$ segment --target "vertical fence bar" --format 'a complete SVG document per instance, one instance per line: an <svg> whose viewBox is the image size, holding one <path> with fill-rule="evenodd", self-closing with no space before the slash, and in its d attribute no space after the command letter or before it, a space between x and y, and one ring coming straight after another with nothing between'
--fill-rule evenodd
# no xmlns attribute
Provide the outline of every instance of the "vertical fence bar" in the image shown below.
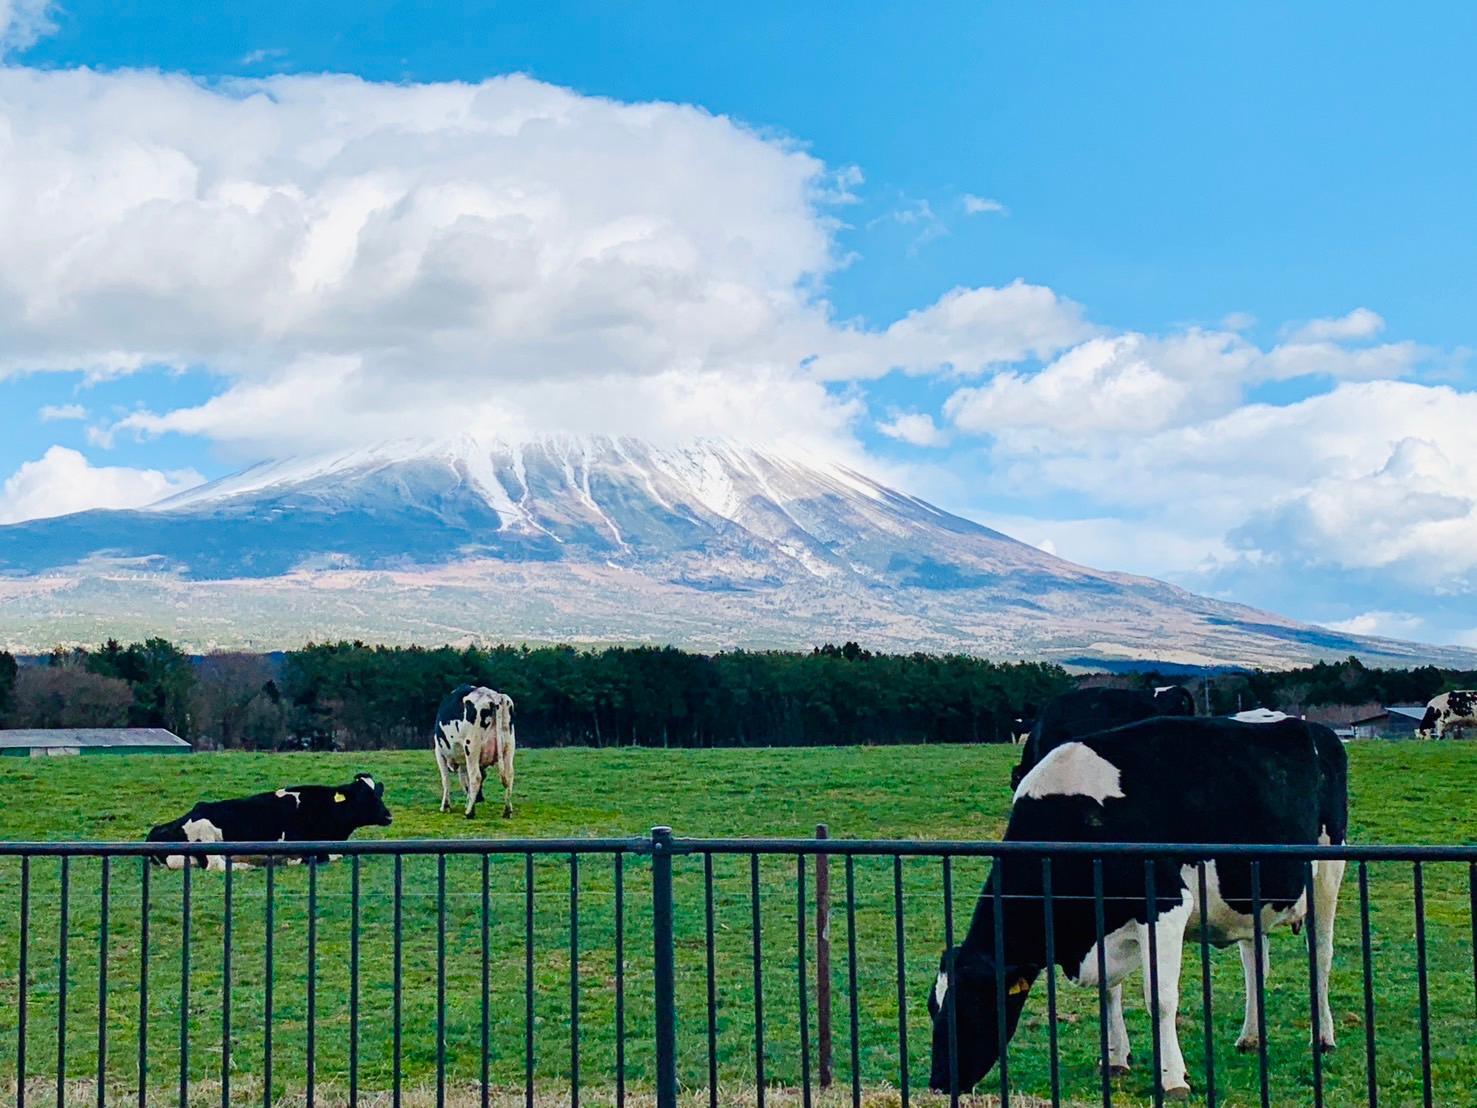
<svg viewBox="0 0 1477 1108"><path fill-rule="evenodd" d="M264 1037L263 1056L263 1108L271 1108L273 1097L273 1050L275 914L275 873L279 858L270 856L266 861L264 900L264 976L263 1033Z"/></svg>
<svg viewBox="0 0 1477 1108"><path fill-rule="evenodd" d="M230 1108L231 1031L232 945L232 913L234 866L234 858L228 854L224 858L225 870L223 896L222 942L222 962L221 966L222 982L221 1007L222 1039L221 1082L221 1108Z"/></svg>
<svg viewBox="0 0 1477 1108"><path fill-rule="evenodd" d="M349 1053L349 1108L357 1108L358 1099L360 968L361 886L361 856L356 854L351 857L350 926L350 1004Z"/></svg>
<svg viewBox="0 0 1477 1108"><path fill-rule="evenodd" d="M651 839L653 874L653 924L657 1108L676 1108L678 1092L676 1046L675 977L675 953L672 884L672 835L669 827L652 828Z"/></svg>
<svg viewBox="0 0 1477 1108"><path fill-rule="evenodd" d="M570 1068L571 1093L570 1108L579 1108L580 1092L579 1012L580 1004L579 951L579 855L571 852L569 874L570 887L569 896L570 926L569 948L570 966Z"/></svg>
<svg viewBox="0 0 1477 1108"><path fill-rule="evenodd" d="M403 957L403 855L395 853L393 863L392 1011L392 1108L400 1108L402 1096L403 1013L402 1009Z"/></svg>
<svg viewBox="0 0 1477 1108"><path fill-rule="evenodd" d="M446 990L446 855L442 853L437 855L436 916L436 952L437 964L435 1046L435 1095L437 1108L445 1108Z"/></svg>
<svg viewBox="0 0 1477 1108"><path fill-rule="evenodd" d="M1001 1108L1009 1108L1008 1038L1006 1008L1007 988L1005 979L1004 956L1004 941L1003 888L1005 859L996 857L992 885L992 916L993 920L996 997L998 1068Z"/></svg>
<svg viewBox="0 0 1477 1108"><path fill-rule="evenodd" d="M903 871L901 855L893 855L893 901L895 928L895 949L899 1058L899 1089L902 1108L908 1108L910 1092L905 949L905 928L903 898Z"/></svg>
<svg viewBox="0 0 1477 1108"><path fill-rule="evenodd" d="M1108 1005L1107 1000L1103 868L1101 858L1092 858L1092 874L1097 957L1100 1062L1101 1070L1101 1089L1104 1108L1111 1108L1111 1067L1108 1042Z"/></svg>
<svg viewBox="0 0 1477 1108"><path fill-rule="evenodd" d="M179 1028L179 1108L188 1108L189 1078L189 1047L190 1013L189 993L190 981L190 940L192 872L195 867L192 859L186 858L182 871L181 902L181 970Z"/></svg>
<svg viewBox="0 0 1477 1108"><path fill-rule="evenodd" d="M531 853L525 855L525 1040L525 1108L534 1108L535 1093L534 1084L535 1045L534 1040L534 951L535 883L534 858Z"/></svg>
<svg viewBox="0 0 1477 1108"><path fill-rule="evenodd" d="M1060 1106L1060 1066L1057 1024L1057 996L1053 875L1052 858L1047 856L1042 859L1042 894L1047 986L1049 1057L1051 1100L1053 1108Z"/></svg>
<svg viewBox="0 0 1477 1108"><path fill-rule="evenodd" d="M753 988L756 1100L757 1108L764 1108L765 1100L763 990L761 918L760 877L759 854L750 854L750 869L752 932Z"/></svg>
<svg viewBox="0 0 1477 1108"><path fill-rule="evenodd" d="M1419 1001L1423 1097L1424 1108L1431 1108L1433 1101L1433 1089L1431 1069L1431 1046L1429 1012L1429 995L1424 902L1424 880L1422 863L1416 860L1413 864L1413 882Z"/></svg>
<svg viewBox="0 0 1477 1108"><path fill-rule="evenodd" d="M858 969L856 937L855 888L854 856L847 853L845 866L848 948L848 974L850 1065L852 1101L853 1108L860 1108L862 1079L859 1046L859 1012Z"/></svg>
<svg viewBox="0 0 1477 1108"><path fill-rule="evenodd" d="M1469 863L1469 887L1470 919L1472 939L1473 971L1474 1003L1474 1012L1477 1012L1477 862Z"/></svg>
<svg viewBox="0 0 1477 1108"><path fill-rule="evenodd" d="M1152 1078L1153 1100L1156 1108L1162 1108L1164 1095L1162 1075L1162 1056L1163 1048L1160 1020L1158 950L1157 926L1158 922L1158 912L1155 863L1153 859L1146 859L1144 863L1145 897L1148 931L1149 959L1149 1012L1151 1027L1152 1057Z"/></svg>
<svg viewBox="0 0 1477 1108"><path fill-rule="evenodd" d="M16 1056L16 1108L25 1108L26 1070L29 960L30 889L30 859L28 855L22 855L20 863L20 919L19 923L17 1043Z"/></svg>
<svg viewBox="0 0 1477 1108"><path fill-rule="evenodd" d="M1253 859L1250 864L1254 949L1254 991L1257 1009L1258 1057L1261 1102L1262 1108L1270 1108L1270 1099L1265 1000L1265 937L1262 924L1262 903L1260 873L1260 861Z"/></svg>
<svg viewBox="0 0 1477 1108"><path fill-rule="evenodd" d="M1367 865L1362 859L1358 864L1358 879L1360 906L1364 1016L1367 1101L1369 1108L1377 1108L1378 1092L1375 1023L1375 1012L1372 965L1368 877Z"/></svg>
<svg viewBox="0 0 1477 1108"><path fill-rule="evenodd" d="M1208 925L1204 915L1208 901L1206 862L1202 860L1197 863L1198 903L1201 907L1200 947L1202 1004L1207 1108L1214 1108L1216 1101L1214 1066L1214 1031L1212 1013L1212 984Z"/></svg>
<svg viewBox="0 0 1477 1108"><path fill-rule="evenodd" d="M57 1049L56 1071L58 1108L65 1108L66 1015L68 988L68 944L70 856L63 855L60 862L58 982Z"/></svg>
<svg viewBox="0 0 1477 1108"><path fill-rule="evenodd" d="M815 858L816 1006L819 1083L822 1089L830 1088L834 1081L833 1054L830 921L831 916L829 855L818 852ZM816 839L823 840L829 837L827 824L817 824Z"/></svg>
<svg viewBox="0 0 1477 1108"><path fill-rule="evenodd" d="M811 1062L807 972L806 963L807 929L806 924L807 908L805 859L803 855L796 855L797 897L797 1000L799 1023L801 1066L802 1100L804 1108L811 1108Z"/></svg>
<svg viewBox="0 0 1477 1108"><path fill-rule="evenodd" d="M707 1045L709 1108L718 1108L718 1089L716 959L713 866L713 854L709 852L703 856L704 877L707 1023Z"/></svg>
<svg viewBox="0 0 1477 1108"><path fill-rule="evenodd" d="M319 864L314 857L308 860L307 951L306 984L306 1055L305 1092L307 1108L313 1108L315 1103L316 1081L316 1013L317 957L317 889Z"/></svg>
<svg viewBox="0 0 1477 1108"><path fill-rule="evenodd" d="M614 857L615 933L615 1017L616 1101L618 1108L624 1108L626 1095L625 1082L625 974L624 941L624 854L618 853Z"/></svg>
<svg viewBox="0 0 1477 1108"><path fill-rule="evenodd" d="M490 1024L491 948L490 926L491 922L490 873L490 854L484 853L481 857L481 949L480 1032L480 1098L481 1108L489 1108L490 1096Z"/></svg>
<svg viewBox="0 0 1477 1108"><path fill-rule="evenodd" d="M952 859L948 854L942 858L943 901L945 929L945 944L947 972L944 1015L946 1023L949 1084L949 1096L951 1108L957 1108L959 1100L957 1014L957 981L952 898Z"/></svg>
<svg viewBox="0 0 1477 1108"><path fill-rule="evenodd" d="M97 1057L96 1095L98 1108L105 1108L107 1080L107 1018L110 892L110 857L106 855L101 857L99 935Z"/></svg>
<svg viewBox="0 0 1477 1108"><path fill-rule="evenodd" d="M1323 1094L1321 1017L1319 1001L1319 971L1317 957L1317 915L1314 879L1314 863L1306 860L1303 865L1304 883L1306 893L1307 913L1305 931L1308 949L1310 1020L1314 1103L1315 1108L1323 1108Z"/></svg>

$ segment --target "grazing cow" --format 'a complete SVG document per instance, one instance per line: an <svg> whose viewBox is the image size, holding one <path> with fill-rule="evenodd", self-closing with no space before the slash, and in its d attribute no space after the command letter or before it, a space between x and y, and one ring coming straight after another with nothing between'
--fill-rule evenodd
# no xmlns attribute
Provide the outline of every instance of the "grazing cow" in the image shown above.
<svg viewBox="0 0 1477 1108"><path fill-rule="evenodd" d="M299 785L237 799L197 803L184 817L153 827L146 838L151 842L289 842L346 840L358 827L391 825L392 817L383 800L384 787L367 774L358 774L351 783L339 786ZM202 868L225 869L223 855L202 855L194 859ZM154 856L151 860L174 869L184 868L186 855ZM330 855L319 853L302 860L325 863Z"/></svg>
<svg viewBox="0 0 1477 1108"><path fill-rule="evenodd" d="M1196 712L1193 696L1182 685L1157 688L1152 694L1141 690L1106 688L1090 688L1074 690L1057 696L1046 705L1029 729L1019 765L1012 770L1011 782L1013 789L1045 755L1063 743L1085 735L1159 716L1194 716Z"/></svg>
<svg viewBox="0 0 1477 1108"><path fill-rule="evenodd" d="M1437 696L1429 702L1419 730L1422 737L1430 737L1433 733L1436 739L1444 738L1450 728L1477 729L1477 691L1454 691Z"/></svg>
<svg viewBox="0 0 1477 1108"><path fill-rule="evenodd" d="M1347 824L1344 748L1327 728L1297 720L1257 726L1223 719L1156 718L1069 742L1048 753L1020 783L1004 840L1049 842L1310 844L1342 841ZM998 988L1004 985L1005 1040L1013 1035L1031 987L1046 965L1042 864L1035 857L998 858L962 943L945 953L928 1003L933 1022L932 1088L950 1090L950 1020L953 1016L957 1088L965 1092L981 1081L999 1058ZM1184 935L1203 925L1216 946L1253 939L1249 859L1230 857L1206 862L1207 902L1200 904L1195 859L1167 857L1154 860L1157 922L1154 926L1162 1090L1176 1096L1189 1091L1176 1028ZM1143 859L1106 857L1102 863L1105 981L1109 1013L1109 1067L1126 1070L1131 1057L1122 1016L1121 983L1136 967L1142 967L1149 1001L1150 930ZM1054 961L1074 984L1099 986L1093 866L1085 856L1062 856L1053 861ZM1344 863L1319 861L1313 865L1320 1048L1333 1049L1335 1031L1327 999L1335 909ZM1307 892L1302 861L1271 857L1259 861L1263 928L1305 917ZM993 882L999 874L1003 959L997 962ZM1249 986L1249 1004L1255 1004L1254 977Z"/></svg>
<svg viewBox="0 0 1477 1108"><path fill-rule="evenodd" d="M438 711L433 744L442 783L441 812L450 810L450 778L454 769L466 795L465 818L472 818L477 800L482 799L482 786L486 769L496 765L505 791L504 818L511 818L516 743L513 722L514 700L506 694L484 687L460 685L444 698Z"/></svg>

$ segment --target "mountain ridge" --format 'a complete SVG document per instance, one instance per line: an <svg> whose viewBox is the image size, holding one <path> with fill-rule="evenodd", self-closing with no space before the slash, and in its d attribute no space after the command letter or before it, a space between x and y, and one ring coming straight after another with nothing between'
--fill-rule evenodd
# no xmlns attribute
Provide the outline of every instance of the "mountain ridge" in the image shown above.
<svg viewBox="0 0 1477 1108"><path fill-rule="evenodd" d="M666 445L616 436L546 436L515 442L469 435L411 439L259 464L134 511L94 511L0 526L0 638L25 647L36 622L79 634L131 621L203 646L292 645L309 637L357 637L394 642L488 638L584 642L664 642L699 648L742 646L800 647L847 637L886 649L956 650L1003 657L1136 659L1197 664L1286 665L1353 654L1387 664L1473 660L1472 652L1347 635L1193 593L1154 579L1082 567L884 485L832 459L713 438Z"/></svg>

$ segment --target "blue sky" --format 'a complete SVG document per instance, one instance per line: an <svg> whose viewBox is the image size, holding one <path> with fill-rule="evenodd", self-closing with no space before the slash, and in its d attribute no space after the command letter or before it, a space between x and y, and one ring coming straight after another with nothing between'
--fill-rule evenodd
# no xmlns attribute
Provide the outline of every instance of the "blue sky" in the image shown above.
<svg viewBox="0 0 1477 1108"><path fill-rule="evenodd" d="M116 144L148 154L139 174L165 177L193 159L197 192L237 171L256 188L282 164L311 165L311 134L339 124L334 111L394 117L359 140L358 184L414 173L428 148L395 145L403 107L383 108L373 88L435 91L515 73L533 81L498 92L495 111L591 115L550 141L498 155L538 162L537 189L645 239L639 264L703 291L676 334L660 315L632 317L587 345L570 343L567 303L547 308L564 328L426 344L364 331L365 356L344 317L273 326L232 314L255 288L244 277L205 303L193 298L197 259L149 254L155 207L67 213L46 254L26 254L26 226L0 222L0 326L8 289L34 319L74 296L88 311L0 342L0 475L18 519L56 491L37 465L56 445L78 451L122 499L220 473L254 457L326 444L263 398L305 389L343 413L345 434L380 434L369 398L416 386L430 361L443 388L503 390L531 426L568 410L567 389L646 396L698 389L717 399L693 424L723 431L724 386L767 404L760 426L782 436L816 429L898 483L1079 561L1140 572L1352 629L1477 643L1472 447L1477 241L1470 186L1477 177L1477 78L1469 57L1477 10L1452 3L1399 12L1378 4L1239 5L1219 10L1157 5L861 5L846 13L792 5L492 5L124 3L0 1L11 20L0 109L18 136L59 113L76 131L17 188L45 230L48 181L95 176L118 193ZM48 258L86 250L104 234L127 236L159 279L47 285ZM280 105L273 123L242 129L240 159L202 130L255 87ZM476 181L480 152L452 124L434 139L447 181ZM300 168L292 190L317 217L361 194ZM373 84L321 108L318 86L271 85L282 75L353 74ZM628 278L615 288L580 287L577 318L632 311ZM633 106L653 100L702 110L665 117L657 138ZM585 195L582 170L630 188L630 200ZM1009 290L1015 281L1042 294L948 300L952 290ZM243 258L260 242L260 226L213 248ZM193 76L207 103L170 80L122 72L140 69ZM333 358L374 361L373 388ZM410 300L367 318L415 321ZM456 281L512 279L471 270L457 262ZM194 212L201 245L222 225ZM668 187L672 174L692 177L693 196Z"/></svg>

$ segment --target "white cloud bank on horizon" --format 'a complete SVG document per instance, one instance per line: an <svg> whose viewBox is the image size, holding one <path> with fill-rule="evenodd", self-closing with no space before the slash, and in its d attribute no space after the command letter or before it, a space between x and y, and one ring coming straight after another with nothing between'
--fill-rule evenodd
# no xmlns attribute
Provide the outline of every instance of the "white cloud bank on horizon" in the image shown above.
<svg viewBox="0 0 1477 1108"><path fill-rule="evenodd" d="M38 460L25 463L0 486L0 524L44 518L97 508L138 508L201 483L203 478L193 470L163 471L122 467L93 466L80 452L54 445Z"/></svg>
<svg viewBox="0 0 1477 1108"><path fill-rule="evenodd" d="M98 447L117 434L197 436L244 459L445 429L515 435L540 430L610 431L662 438L710 433L799 443L857 456L866 437L879 434L939 462L872 459L884 467L974 466L943 500L1000 519L986 501L1061 496L1077 503L1079 518L1023 528L1070 558L1179 576L1250 564L1383 573L1410 589L1468 596L1477 567L1477 457L1466 439L1477 409L1474 393L1409 380L1434 353L1411 341L1383 341L1384 321L1370 308L1290 325L1265 349L1246 336L1247 318L1153 335L1110 330L1057 290L1027 282L950 290L892 322L838 320L824 292L843 259L837 221L862 178L856 169L828 167L795 143L687 105L613 102L514 76L469 83L391 85L332 75L202 83L177 74L0 68L0 374L53 371L117 377L145 367L208 368L227 382L214 398L186 407L139 410L90 430ZM948 397L935 411L869 405L871 383L897 373L937 378ZM46 4L0 0L0 33L15 44L44 30ZM113 470L115 507L180 478L153 470ZM1256 388L1296 379L1313 383L1299 404L1247 404ZM48 454L24 472L87 475L91 466ZM8 493L6 519L17 516L35 497ZM1400 612L1382 601L1347 610Z"/></svg>

